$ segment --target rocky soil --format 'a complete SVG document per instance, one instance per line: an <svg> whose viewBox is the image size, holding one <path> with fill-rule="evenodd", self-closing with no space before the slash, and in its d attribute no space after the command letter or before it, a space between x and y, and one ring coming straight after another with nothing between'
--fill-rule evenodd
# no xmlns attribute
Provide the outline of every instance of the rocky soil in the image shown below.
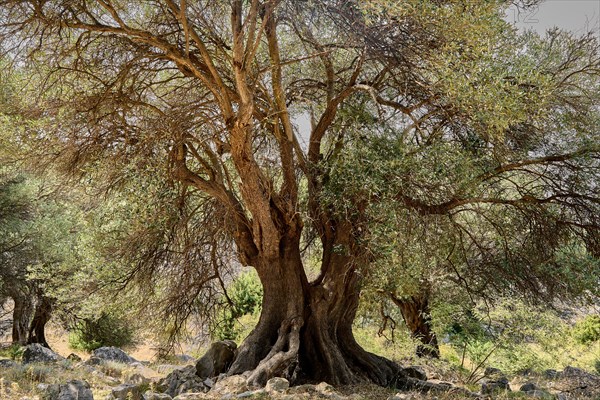
<svg viewBox="0 0 600 400"><path fill-rule="evenodd" d="M191 360L186 364L153 364L138 361L120 349L109 347L97 349L86 361L73 354L65 358L39 345L31 345L26 348L20 362L4 359L0 360L0 400L158 400L231 399L330 399L334 400L383 399L398 400L441 399L502 399L521 398L557 400L600 399L600 377L570 366L561 371L548 370L538 374L530 373L515 377L508 377L498 370L489 367L481 380L472 384L461 384L452 376L428 367L408 367L404 370L410 378L412 390L405 392L369 385L335 388L325 382L290 387L289 382L282 378L271 378L263 388L250 387L242 375L227 376L223 374L235 353L235 343L227 341L214 343L208 352L196 362L186 356L180 360Z"/></svg>

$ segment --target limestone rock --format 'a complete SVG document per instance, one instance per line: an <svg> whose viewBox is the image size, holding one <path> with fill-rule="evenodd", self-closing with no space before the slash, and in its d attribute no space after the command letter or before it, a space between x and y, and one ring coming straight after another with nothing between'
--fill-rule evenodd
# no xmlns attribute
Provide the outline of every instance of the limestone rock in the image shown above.
<svg viewBox="0 0 600 400"><path fill-rule="evenodd" d="M108 375L103 372L98 370L94 370L90 367L88 366L84 366L93 370L91 371L87 370L92 375L97 377L101 379L112 386L113 385L117 385L122 384L120 380L114 377Z"/></svg>
<svg viewBox="0 0 600 400"><path fill-rule="evenodd" d="M394 395L387 398L387 400L411 400L413 399L413 395L408 393L398 393Z"/></svg>
<svg viewBox="0 0 600 400"><path fill-rule="evenodd" d="M283 378L277 377L275 377L268 380L265 387L265 390L270 393L282 393L286 391L289 387L290 385L288 380Z"/></svg>
<svg viewBox="0 0 600 400"><path fill-rule="evenodd" d="M239 394L248 391L249 389L246 378L241 375L234 375L232 376L227 376L218 380L215 384L212 391L220 394Z"/></svg>
<svg viewBox="0 0 600 400"><path fill-rule="evenodd" d="M561 374L561 377L568 378L598 378L597 376L589 373L581 369L574 367L570 366L566 366L568 367L565 367Z"/></svg>
<svg viewBox="0 0 600 400"><path fill-rule="evenodd" d="M235 398L237 399L241 399L250 398L248 399L257 398L262 398L258 396L262 396L266 393L266 389L258 389L260 390L251 391L247 391L236 395Z"/></svg>
<svg viewBox="0 0 600 400"><path fill-rule="evenodd" d="M198 393L207 391L208 387L203 383L203 379L197 376L195 366L191 365L180 369L177 369L158 382L158 390L165 393L173 397L185 393L195 392Z"/></svg>
<svg viewBox="0 0 600 400"><path fill-rule="evenodd" d="M98 357L92 356L87 360L83 362L85 363L82 363L87 366L95 366L103 364L106 361Z"/></svg>
<svg viewBox="0 0 600 400"><path fill-rule="evenodd" d="M300 393L298 394L288 394L278 395L276 398L279 400L289 400L312 399L312 397L307 393Z"/></svg>
<svg viewBox="0 0 600 400"><path fill-rule="evenodd" d="M136 385L142 385L147 384L151 381L150 380L144 376L138 373L134 373L134 374L130 376L126 379L126 383Z"/></svg>
<svg viewBox="0 0 600 400"><path fill-rule="evenodd" d="M158 393L150 391L146 391L143 396L143 400L172 400L172 397L167 394L163 393Z"/></svg>
<svg viewBox="0 0 600 400"><path fill-rule="evenodd" d="M122 384L118 386L113 388L112 388L111 392L107 398L107 400L143 400L142 389L138 385L128 384Z"/></svg>
<svg viewBox="0 0 600 400"><path fill-rule="evenodd" d="M413 378L408 378L409 388L423 392L441 393L448 392L451 390L456 389L452 384L445 382L441 382L425 381Z"/></svg>
<svg viewBox="0 0 600 400"><path fill-rule="evenodd" d="M343 399L343 396L342 396L337 392L333 386L325 382L322 382L315 386L315 390L321 395L333 400L339 400Z"/></svg>
<svg viewBox="0 0 600 400"><path fill-rule="evenodd" d="M539 389L537 385L535 383L531 382L527 382L521 386L519 390L523 392L527 392Z"/></svg>
<svg viewBox="0 0 600 400"><path fill-rule="evenodd" d="M226 371L233 361L235 357L237 347L236 343L230 340L225 340L212 343L210 349L200 358L196 364L196 374L203 379L217 376L221 373Z"/></svg>
<svg viewBox="0 0 600 400"><path fill-rule="evenodd" d="M316 391L320 392L321 393L328 393L335 392L335 388L331 385L326 382L322 382L315 386Z"/></svg>
<svg viewBox="0 0 600 400"><path fill-rule="evenodd" d="M288 389L287 393L294 395L305 393L314 393L318 392L317 388L315 385L307 384L302 384L304 385L300 385L294 386Z"/></svg>
<svg viewBox="0 0 600 400"><path fill-rule="evenodd" d="M511 389L507 378L503 377L496 380L492 380L488 381L482 383L481 394L491 394L499 390L503 390L510 391Z"/></svg>
<svg viewBox="0 0 600 400"><path fill-rule="evenodd" d="M12 360L8 359L0 359L0 368L12 368L17 366L18 364L18 363Z"/></svg>
<svg viewBox="0 0 600 400"><path fill-rule="evenodd" d="M180 366L171 364L161 364L156 367L157 372L162 374L169 373L173 372L173 371L178 369L181 368Z"/></svg>
<svg viewBox="0 0 600 400"><path fill-rule="evenodd" d="M63 359L63 358L48 348L43 346L40 344L35 343L27 346L25 348L22 359L23 364L34 363L38 362L41 363L54 363L59 361Z"/></svg>
<svg viewBox="0 0 600 400"><path fill-rule="evenodd" d="M593 398L595 399L600 398L600 376L590 373L578 368L568 366L559 374L559 378L556 386L561 390L569 392L571 396L575 396L579 398Z"/></svg>
<svg viewBox="0 0 600 400"><path fill-rule="evenodd" d="M201 400L207 399L211 398L209 397L204 393L185 393L179 395L172 399L175 400Z"/></svg>
<svg viewBox="0 0 600 400"><path fill-rule="evenodd" d="M92 358L98 359L102 361L110 361L117 362L125 364L132 364L138 361L131 357L122 350L116 347L101 347L95 350L94 349Z"/></svg>
<svg viewBox="0 0 600 400"><path fill-rule="evenodd" d="M46 385L46 387L41 387L42 393L41 398L44 400L93 400L93 394L88 383L82 380L73 380L63 384Z"/></svg>

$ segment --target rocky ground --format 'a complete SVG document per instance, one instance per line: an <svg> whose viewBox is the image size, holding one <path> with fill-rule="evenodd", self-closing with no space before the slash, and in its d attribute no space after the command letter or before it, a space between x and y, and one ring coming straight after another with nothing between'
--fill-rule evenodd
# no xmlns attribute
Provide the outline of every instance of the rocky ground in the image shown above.
<svg viewBox="0 0 600 400"><path fill-rule="evenodd" d="M372 385L364 385L336 388L324 382L291 387L288 381L282 378L273 378L262 388L249 387L244 376L227 376L219 374L235 351L234 344L226 341L214 344L206 354L198 360L185 356L178 357L173 364L163 364L140 362L118 348L99 348L85 361L73 354L66 358L38 345L31 345L26 348L20 362L4 359L0 359L0 400L154 400L235 399L330 399L334 400L379 399L406 400L482 399L486 398L501 399L519 398L568 400L583 399L600 400L600 377L570 366L561 371L550 370L513 377L506 376L499 370L489 368L482 380L469 384L461 384L455 375L442 369L425 365L421 367L408 367L405 371L411 378L413 390L401 392Z"/></svg>

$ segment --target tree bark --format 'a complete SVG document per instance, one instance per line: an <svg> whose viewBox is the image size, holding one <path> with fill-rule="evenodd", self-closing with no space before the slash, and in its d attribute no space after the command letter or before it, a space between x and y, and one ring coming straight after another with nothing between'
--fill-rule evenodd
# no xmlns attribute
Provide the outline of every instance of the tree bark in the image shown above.
<svg viewBox="0 0 600 400"><path fill-rule="evenodd" d="M367 352L356 341L352 332L352 326L358 305L360 290L358 277L351 265L349 256L329 255L327 273L313 283L308 282L302 265L297 237L281 246L280 259L270 261L271 269L259 263L257 268L264 290L263 307L260 319L255 329L240 346L236 358L228 371L229 375L245 373L250 384L261 386L273 376L284 376L293 384L325 381L333 385L341 385L371 382L384 386L406 387L407 383L406 377L400 366L386 359Z"/></svg>
<svg viewBox="0 0 600 400"><path fill-rule="evenodd" d="M425 357L440 358L440 353L436 335L431 326L431 319L428 295L426 291L417 295L401 298L397 297L391 292L390 297L396 306L398 306L405 322L413 337L418 340L423 344L417 346L416 353L418 357Z"/></svg>
<svg viewBox="0 0 600 400"><path fill-rule="evenodd" d="M352 328L358 306L360 292L358 274L352 269L348 269L345 274L332 274L320 284L311 288L310 299L310 311L303 331L302 351L299 358L301 370L309 381L326 381L333 385L343 385L370 382L383 386L405 387L407 381L401 367L389 360L366 351L356 342Z"/></svg>
<svg viewBox="0 0 600 400"><path fill-rule="evenodd" d="M32 309L32 303L30 298L25 295L20 294L16 294L12 297L14 302L12 336L12 343L15 344L23 345L27 344L27 338Z"/></svg>
<svg viewBox="0 0 600 400"><path fill-rule="evenodd" d="M53 307L53 301L49 298L41 294L36 305L34 315L29 328L27 343L29 344L34 343L38 343L48 348L50 348L45 337L45 328L47 323L50 319Z"/></svg>

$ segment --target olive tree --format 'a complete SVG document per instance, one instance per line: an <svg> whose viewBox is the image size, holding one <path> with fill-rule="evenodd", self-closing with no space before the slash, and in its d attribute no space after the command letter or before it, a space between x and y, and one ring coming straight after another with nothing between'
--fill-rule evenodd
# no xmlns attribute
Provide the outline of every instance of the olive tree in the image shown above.
<svg viewBox="0 0 600 400"><path fill-rule="evenodd" d="M286 375L294 382L323 379L335 385L366 381L401 386L409 382L397 364L363 350L351 331L363 282L377 258L368 245L372 206L393 199L401 209L424 215L456 214L460 224L467 224L471 214L485 216L494 208L518 209L528 213L547 210L563 215L572 228L597 234L597 188L591 184L597 173L598 138L595 117L598 60L597 45L590 37L581 51L564 59L563 75L542 74L532 68L516 76L489 63L499 54L516 61L521 54L509 40L499 40L504 49L493 45L512 29L502 19L505 2L439 1L247 1L1 0L0 9L2 47L19 68L26 65L34 83L23 90L32 101L21 112L46 121L26 131L42 160L50 160L115 192L139 183L131 198L146 191L145 180L160 182L155 208L140 210L139 217L149 223L135 226L122 254L131 256L129 275L152 283L155 276L167 276L173 287L184 288L182 309L175 294L172 312L187 313L189 298L210 296L222 267L234 261L257 270L264 292L260 322L239 348L228 374L248 373L250 383L263 383L273 375ZM389 166L389 174L370 174L367 168L346 177L336 174L351 144L350 131L367 138L393 136L397 146L382 149L407 162ZM319 274L309 279L302 253L309 247L320 253ZM462 169L446 169L444 162L460 152ZM565 124L563 115L579 114L578 124ZM426 183L430 176L441 178L436 186ZM513 144L531 140L528 149Z"/></svg>

